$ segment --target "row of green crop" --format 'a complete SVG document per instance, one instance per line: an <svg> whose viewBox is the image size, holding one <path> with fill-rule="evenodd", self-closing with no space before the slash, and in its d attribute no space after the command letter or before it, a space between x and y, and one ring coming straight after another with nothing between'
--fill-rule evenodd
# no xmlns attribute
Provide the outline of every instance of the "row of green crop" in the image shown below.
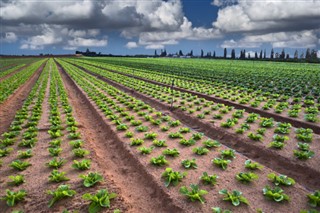
<svg viewBox="0 0 320 213"><path fill-rule="evenodd" d="M9 69L13 68L22 64L30 64L37 61L42 60L39 58L35 57L31 57L29 58L0 58L0 72L2 72L8 69Z"/></svg>
<svg viewBox="0 0 320 213"><path fill-rule="evenodd" d="M20 64L4 71L1 71L0 74L0 78L1 78L17 70L25 65L26 64Z"/></svg>
<svg viewBox="0 0 320 213"><path fill-rule="evenodd" d="M207 170L211 163L222 170L214 170L221 174L218 187L228 187L227 177L234 172L232 165L238 162L245 162L246 169L256 169L261 168L258 164L251 161L247 161L240 155L236 154L234 150L227 149L218 142L207 138L201 133L192 130L186 127L182 127L181 122L173 119L152 108L143 102L134 98L128 94L124 93L69 64L60 60L59 62L76 83L82 88L106 117L121 137L127 142L129 147L140 147L136 150L133 150L135 154L141 153L141 157L151 155L149 163L159 169L170 164L173 168L166 168L162 174L158 178L165 182L165 186L174 185L178 185L180 181L184 184L189 181L199 181L191 177L198 177L202 173L199 184L191 184L191 189L183 185L178 191L193 201L199 201L204 203L204 195L211 192L213 197L215 192L211 187L210 192L204 189L200 189L200 184L216 185L217 179L217 174L209 175ZM280 187L265 186L263 195L277 202L283 202L289 198ZM230 200L234 206L238 206L241 201L246 204L249 204L240 191L236 190L229 193L226 189L222 189L218 192L224 196L224 200ZM237 181L243 183L252 181L258 176L254 173L250 172L242 172L233 174ZM269 174L269 180L279 185L278 179L291 185L295 182L286 176L280 175ZM254 186L249 187L245 189L247 193L255 194L257 192ZM262 177L259 178L265 185L266 177ZM280 194L282 198L278 200L276 194ZM188 171L188 175L184 172L180 172L181 169ZM209 199L207 202L216 202ZM184 151L182 157L179 153ZM233 160L237 156L237 161ZM227 170L231 163L231 168ZM208 162L211 157L212 161ZM181 140L177 143L177 139Z"/></svg>
<svg viewBox="0 0 320 213"><path fill-rule="evenodd" d="M27 81L39 68L44 62L44 60L42 60L32 64L19 72L2 81L0 85L0 104L6 100L13 92Z"/></svg>

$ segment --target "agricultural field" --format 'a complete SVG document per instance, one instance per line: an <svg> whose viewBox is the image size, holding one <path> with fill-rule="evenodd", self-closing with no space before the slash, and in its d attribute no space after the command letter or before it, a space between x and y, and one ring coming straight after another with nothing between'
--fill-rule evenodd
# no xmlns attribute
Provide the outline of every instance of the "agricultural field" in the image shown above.
<svg viewBox="0 0 320 213"><path fill-rule="evenodd" d="M201 59L68 57L70 58L57 58L0 59L0 212L188 212L222 212L276 212L315 213L320 211L320 64L313 64Z"/></svg>

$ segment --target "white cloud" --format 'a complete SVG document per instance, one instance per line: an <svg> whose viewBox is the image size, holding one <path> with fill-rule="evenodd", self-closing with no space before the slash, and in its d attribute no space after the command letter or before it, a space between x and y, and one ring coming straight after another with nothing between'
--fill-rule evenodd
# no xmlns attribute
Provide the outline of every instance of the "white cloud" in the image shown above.
<svg viewBox="0 0 320 213"><path fill-rule="evenodd" d="M125 48L131 49L139 47L137 46L139 45L135 42L128 42L125 46L127 47Z"/></svg>
<svg viewBox="0 0 320 213"><path fill-rule="evenodd" d="M108 43L107 39L97 40L99 39L85 38L76 38L72 40L69 40L68 43L69 47L97 47L106 46Z"/></svg>
<svg viewBox="0 0 320 213"><path fill-rule="evenodd" d="M164 49L164 45L160 44L151 44L149 45L148 45L144 48L149 49Z"/></svg>
<svg viewBox="0 0 320 213"><path fill-rule="evenodd" d="M11 43L16 42L18 38L17 37L15 33L13 32L6 32L4 35L4 37L1 37L0 40L2 42Z"/></svg>

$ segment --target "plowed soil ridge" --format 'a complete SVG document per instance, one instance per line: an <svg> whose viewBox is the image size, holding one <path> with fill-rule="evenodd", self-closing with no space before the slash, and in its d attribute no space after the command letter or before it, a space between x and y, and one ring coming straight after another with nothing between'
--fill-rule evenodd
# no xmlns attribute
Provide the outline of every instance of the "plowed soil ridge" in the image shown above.
<svg viewBox="0 0 320 213"><path fill-rule="evenodd" d="M308 122L301 121L293 118L287 117L282 116L278 114L265 111L248 106L247 106L233 102L223 99L211 96L197 92L185 89L184 88L174 87L174 89L182 92L186 92L197 96L201 98L204 98L210 101L213 101L217 103L221 103L227 105L235 107L237 109L245 109L247 112L260 114L261 116L266 117L271 117L280 122L288 122L292 124L294 126L298 128L308 128L312 129L315 133L320 134L320 127L319 125ZM89 65L94 66L98 68L103 69L119 74L130 77L150 83L157 85L168 87L170 87L170 85L151 80L137 76L129 74L127 74L114 70L104 68L100 67L91 64ZM74 65L80 68L81 66L71 63Z"/></svg>
<svg viewBox="0 0 320 213"><path fill-rule="evenodd" d="M157 183L135 156L127 149L121 140L104 121L102 116L98 112L85 94L61 67L58 63L57 63L69 96L73 106L77 106L76 113L81 116L78 118L81 122L86 124L86 129L82 129L81 131L86 131L90 138L89 142L101 167L105 172L115 183L121 190L121 194L132 208L127 211L132 212L151 212L156 209L157 212L185 212L179 205L175 203L169 195Z"/></svg>
<svg viewBox="0 0 320 213"><path fill-rule="evenodd" d="M0 135L6 131L7 131L10 125L13 120L17 110L21 108L23 104L23 102L29 94L32 88L38 79L46 63L45 61L36 72L21 86L12 94L8 98L8 99L1 104L0 105L1 110L0 111Z"/></svg>
<svg viewBox="0 0 320 213"><path fill-rule="evenodd" d="M282 174L295 178L300 184L308 189L320 188L320 183L315 177L320 177L320 172L312 168L307 167L300 163L279 155L274 151L256 146L249 141L239 140L238 136L227 132L221 128L215 127L207 123L204 123L186 114L179 110L175 110L170 112L168 106L160 102L154 100L143 94L137 92L111 80L78 66L82 70L92 75L125 92L130 93L131 96L142 100L146 103L156 108L166 112L167 114L180 120L187 126L194 128L201 132L205 133L205 135L211 138L219 138L222 143L234 149L245 156L254 160Z"/></svg>

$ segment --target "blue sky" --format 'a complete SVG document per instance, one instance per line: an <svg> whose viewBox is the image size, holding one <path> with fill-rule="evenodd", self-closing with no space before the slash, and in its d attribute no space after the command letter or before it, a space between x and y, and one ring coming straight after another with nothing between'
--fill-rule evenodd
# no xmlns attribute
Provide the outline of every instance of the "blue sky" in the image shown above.
<svg viewBox="0 0 320 213"><path fill-rule="evenodd" d="M65 54L73 53L77 50L83 51L88 48L93 51L105 53L120 54L153 54L155 50L165 49L172 54L181 50L186 53L193 49L194 55L199 55L202 48L206 52L215 50L217 55L223 55L223 48L227 48L229 53L233 47L238 55L242 48L252 52L266 49L268 56L272 47L279 53L283 48L292 55L296 48L300 54L305 52L306 48L320 50L320 0L200 0L109 0L94 1L90 0L70 0L66 1L56 0L1 0L0 4L1 10L0 16L1 26L1 54L37 54L42 53Z"/></svg>

